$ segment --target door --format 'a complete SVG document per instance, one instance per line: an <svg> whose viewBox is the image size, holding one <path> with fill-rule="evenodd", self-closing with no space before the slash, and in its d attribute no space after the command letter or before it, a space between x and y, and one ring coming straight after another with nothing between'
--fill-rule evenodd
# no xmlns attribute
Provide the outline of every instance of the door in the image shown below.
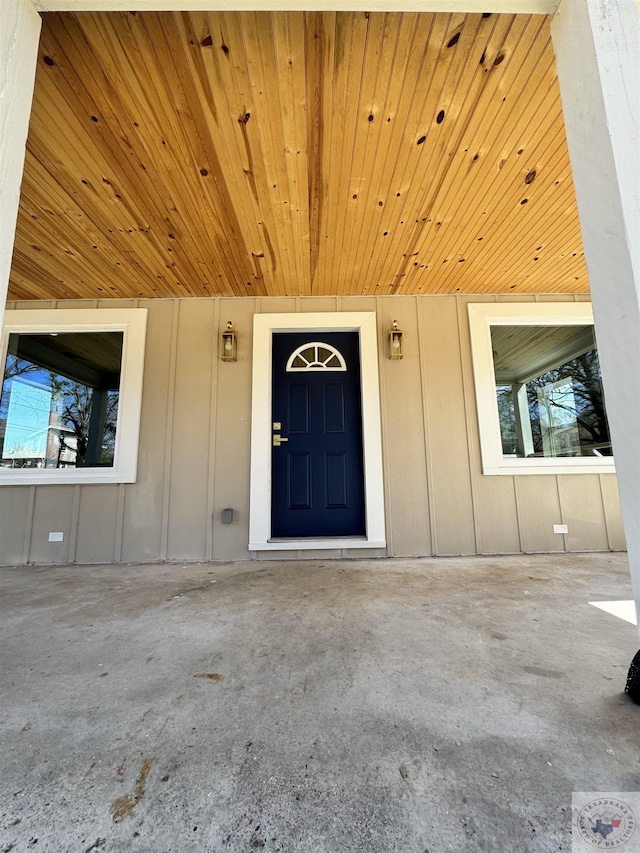
<svg viewBox="0 0 640 853"><path fill-rule="evenodd" d="M358 332L273 333L272 350L272 537L281 538L355 536L365 536L365 516L359 338Z"/></svg>

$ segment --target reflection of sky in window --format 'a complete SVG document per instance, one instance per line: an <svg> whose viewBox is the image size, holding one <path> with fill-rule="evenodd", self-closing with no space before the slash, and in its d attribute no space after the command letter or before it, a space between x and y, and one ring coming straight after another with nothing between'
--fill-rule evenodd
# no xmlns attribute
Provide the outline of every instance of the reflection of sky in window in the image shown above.
<svg viewBox="0 0 640 853"><path fill-rule="evenodd" d="M6 419L6 424L1 459L43 458L46 456L48 433L51 423L51 412L60 414L64 406L64 383L69 382L66 377L36 365L26 359L22 359L8 353L5 369L5 376L0 403L0 419ZM72 383L78 387L87 388L80 383ZM56 391L56 382L62 386Z"/></svg>
<svg viewBox="0 0 640 853"><path fill-rule="evenodd" d="M47 436L51 407L51 391L39 384L21 379L14 378L10 384L6 429L2 457L6 459L23 457L36 458L44 457L46 453Z"/></svg>

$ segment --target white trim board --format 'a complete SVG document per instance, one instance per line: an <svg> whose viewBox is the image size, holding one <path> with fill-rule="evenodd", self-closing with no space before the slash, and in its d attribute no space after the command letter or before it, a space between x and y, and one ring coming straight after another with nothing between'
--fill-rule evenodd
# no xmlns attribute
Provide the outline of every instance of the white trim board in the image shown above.
<svg viewBox="0 0 640 853"><path fill-rule="evenodd" d="M225 0L221 2L217 0L32 0L33 5L39 12L62 11L191 11L354 11L388 12L440 12L479 13L488 12L510 14L554 14L558 9L561 0Z"/></svg>
<svg viewBox="0 0 640 853"><path fill-rule="evenodd" d="M254 318L252 400L249 551L263 551L376 548L386 548L384 504L376 316L375 312L256 314ZM360 345L363 446L364 459L366 536L350 538L341 537L286 539L271 540L271 505L272 333L282 331L320 332L325 331L354 331L359 333Z"/></svg>

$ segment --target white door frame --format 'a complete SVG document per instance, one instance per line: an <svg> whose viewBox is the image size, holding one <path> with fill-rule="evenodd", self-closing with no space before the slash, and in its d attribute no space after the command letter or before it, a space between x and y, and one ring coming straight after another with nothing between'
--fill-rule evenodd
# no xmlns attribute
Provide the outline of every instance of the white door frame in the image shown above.
<svg viewBox="0 0 640 853"><path fill-rule="evenodd" d="M378 362L376 312L345 312L341 313L254 314L250 493L249 550L256 551L325 549L386 548ZM366 533L364 537L333 537L286 539L271 540L272 378L272 334L284 331L316 332L337 331L354 331L359 333L360 349Z"/></svg>

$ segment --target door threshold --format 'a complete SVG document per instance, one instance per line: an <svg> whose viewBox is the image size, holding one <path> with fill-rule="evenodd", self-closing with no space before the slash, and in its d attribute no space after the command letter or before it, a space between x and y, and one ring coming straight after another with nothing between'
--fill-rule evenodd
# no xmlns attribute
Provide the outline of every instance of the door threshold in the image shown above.
<svg viewBox="0 0 640 853"><path fill-rule="evenodd" d="M333 542L346 540L351 541L358 540L367 542L366 536L356 536L348 535L346 536L325 536L277 537L273 537L268 540L270 542L279 543L293 541L298 543L310 541L316 542L321 541L329 541Z"/></svg>
<svg viewBox="0 0 640 853"><path fill-rule="evenodd" d="M311 537L289 538L272 538L265 542L249 542L248 551L291 550L351 549L375 549L386 548L386 540L370 540L363 536L344 536L342 537Z"/></svg>

